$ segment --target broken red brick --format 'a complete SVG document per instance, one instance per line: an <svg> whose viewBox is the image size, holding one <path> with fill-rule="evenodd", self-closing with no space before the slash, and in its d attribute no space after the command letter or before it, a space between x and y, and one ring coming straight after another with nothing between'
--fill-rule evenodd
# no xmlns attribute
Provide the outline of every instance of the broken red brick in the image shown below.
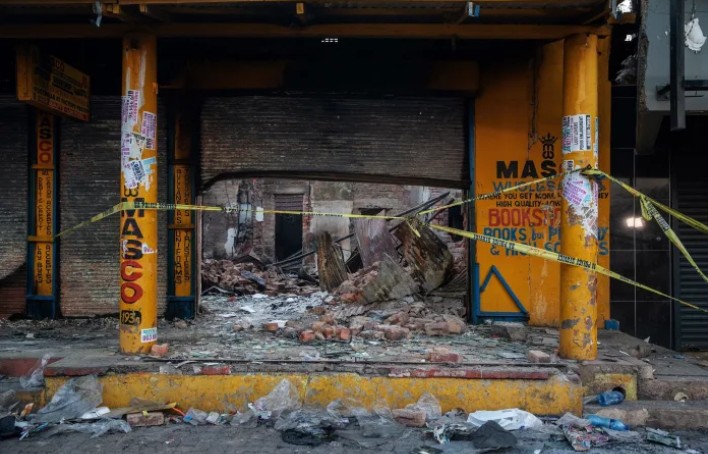
<svg viewBox="0 0 708 454"><path fill-rule="evenodd" d="M320 321L315 321L317 322L313 322L311 326L311 329L316 332L322 332L326 325L325 323Z"/></svg>
<svg viewBox="0 0 708 454"><path fill-rule="evenodd" d="M339 340L345 341L349 341L351 337L351 330L345 327L340 327L337 332L337 336Z"/></svg>
<svg viewBox="0 0 708 454"><path fill-rule="evenodd" d="M231 371L230 366L226 365L217 365L213 366L203 366L201 370L201 375L230 375Z"/></svg>
<svg viewBox="0 0 708 454"><path fill-rule="evenodd" d="M359 302L361 297L360 294L356 293L349 292L341 295L339 298L342 302L347 303L355 303Z"/></svg>
<svg viewBox="0 0 708 454"><path fill-rule="evenodd" d="M159 357L163 357L167 355L169 347L169 343L164 343L162 344L156 344L152 345L151 350L151 355L154 356Z"/></svg>
<svg viewBox="0 0 708 454"><path fill-rule="evenodd" d="M534 363L550 363L551 361L550 355L544 352L537 350L529 350L527 354L527 358L529 362Z"/></svg>
<svg viewBox="0 0 708 454"><path fill-rule="evenodd" d="M444 322L435 322L426 324L424 328L427 336L440 336L448 334L448 323L443 321Z"/></svg>
<svg viewBox="0 0 708 454"><path fill-rule="evenodd" d="M410 331L406 328L395 325L380 325L379 329L384 332L386 338L390 340L400 340L405 338L409 335Z"/></svg>
<svg viewBox="0 0 708 454"><path fill-rule="evenodd" d="M421 427L425 426L426 419L426 415L425 411L421 410L403 409L396 409L392 411L394 419L401 424L411 427Z"/></svg>
<svg viewBox="0 0 708 454"><path fill-rule="evenodd" d="M462 362L463 357L459 353L452 351L448 348L444 347L434 347L428 351L426 359L431 362L454 363Z"/></svg>
<svg viewBox="0 0 708 454"><path fill-rule="evenodd" d="M315 338L315 332L311 330L305 330L300 333L299 338L300 342L305 343L312 342Z"/></svg>
<svg viewBox="0 0 708 454"><path fill-rule="evenodd" d="M126 419L129 425L134 427L147 426L156 426L164 424L164 414L161 412L148 412L144 413L138 413L130 414L126 415Z"/></svg>
<svg viewBox="0 0 708 454"><path fill-rule="evenodd" d="M386 324L399 325L404 325L408 323L409 319L410 318L408 313L403 312L399 312L395 314L394 314L385 320Z"/></svg>
<svg viewBox="0 0 708 454"><path fill-rule="evenodd" d="M326 339L330 339L334 337L336 333L336 330L334 326L325 326L322 331L322 333L325 337Z"/></svg>
<svg viewBox="0 0 708 454"><path fill-rule="evenodd" d="M444 320L447 324L447 329L448 333L453 334L461 334L467 331L467 325L464 320L458 317L451 315L443 315Z"/></svg>
<svg viewBox="0 0 708 454"><path fill-rule="evenodd" d="M263 324L263 329L266 331L270 332L274 332L278 331L280 325L276 322L268 322Z"/></svg>

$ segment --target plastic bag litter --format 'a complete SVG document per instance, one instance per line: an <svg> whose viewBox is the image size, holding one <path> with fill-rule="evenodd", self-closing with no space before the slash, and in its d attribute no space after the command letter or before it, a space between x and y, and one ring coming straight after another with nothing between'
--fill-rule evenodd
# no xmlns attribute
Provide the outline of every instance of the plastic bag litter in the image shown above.
<svg viewBox="0 0 708 454"><path fill-rule="evenodd" d="M27 375L20 377L19 381L22 388L24 389L35 388L41 388L44 384L44 370L52 356L49 352L42 357L42 358L37 364L37 366Z"/></svg>
<svg viewBox="0 0 708 454"><path fill-rule="evenodd" d="M490 411L479 411L472 413L468 417L467 422L479 427L489 421L494 421L506 430L529 429L537 429L543 426L543 422L531 413L518 409L506 409L508 410Z"/></svg>
<svg viewBox="0 0 708 454"><path fill-rule="evenodd" d="M284 379L267 395L256 400L253 404L249 404L249 408L261 419L268 419L272 416L277 416L286 411L299 409L301 405L299 399L297 390L288 379Z"/></svg>
<svg viewBox="0 0 708 454"><path fill-rule="evenodd" d="M118 419L105 419L90 423L64 424L60 424L50 431L49 436L67 432L79 432L92 434L92 438L96 438L109 432L122 432L127 433L131 432L131 428L127 421Z"/></svg>
<svg viewBox="0 0 708 454"><path fill-rule="evenodd" d="M37 412L33 419L34 422L59 422L63 420L77 418L89 411L94 409L100 405L102 401L102 386L95 376L90 375L71 379L59 388L48 404Z"/></svg>
<svg viewBox="0 0 708 454"><path fill-rule="evenodd" d="M358 402L352 399L337 399L329 403L326 410L329 415L339 418L349 418L363 416L369 416L372 414Z"/></svg>
<svg viewBox="0 0 708 454"><path fill-rule="evenodd" d="M293 411L283 417L279 418L274 425L275 429L282 432L281 437L285 442L297 445L316 446L334 439L336 430L345 428L350 421L346 418L335 417L321 410L307 409Z"/></svg>
<svg viewBox="0 0 708 454"><path fill-rule="evenodd" d="M442 415L441 407L438 400L434 396L429 393L424 393L415 404L409 404L404 408L414 410L420 410L425 412L427 422L441 417Z"/></svg>
<svg viewBox="0 0 708 454"><path fill-rule="evenodd" d="M189 408L184 417L183 418L183 422L184 422L197 426L195 425L205 424L207 421L208 413L194 408Z"/></svg>

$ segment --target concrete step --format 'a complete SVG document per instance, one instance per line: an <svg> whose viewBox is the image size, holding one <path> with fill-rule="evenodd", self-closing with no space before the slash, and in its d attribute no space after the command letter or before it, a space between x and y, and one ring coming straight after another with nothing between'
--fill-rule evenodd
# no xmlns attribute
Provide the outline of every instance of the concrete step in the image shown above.
<svg viewBox="0 0 708 454"><path fill-rule="evenodd" d="M683 395L690 401L708 400L708 376L658 376L653 379L648 379L640 380L638 384L638 398L648 400L675 400Z"/></svg>
<svg viewBox="0 0 708 454"><path fill-rule="evenodd" d="M679 402L672 400L640 400L636 401L625 401L618 405L604 407L594 404L585 405L584 414L595 414L606 417L620 420L632 427L644 426L669 430L678 429L708 429L708 400Z"/></svg>

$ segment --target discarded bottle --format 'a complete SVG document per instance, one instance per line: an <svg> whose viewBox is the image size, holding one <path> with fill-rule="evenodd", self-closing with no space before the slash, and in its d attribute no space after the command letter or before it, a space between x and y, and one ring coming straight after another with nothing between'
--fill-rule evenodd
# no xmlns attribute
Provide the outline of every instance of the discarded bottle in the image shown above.
<svg viewBox="0 0 708 454"><path fill-rule="evenodd" d="M602 406L606 406L615 405L621 403L625 398L625 393L617 389L612 389L614 390L603 392L597 396L597 402Z"/></svg>
<svg viewBox="0 0 708 454"><path fill-rule="evenodd" d="M621 421L597 415L587 415L584 419L588 420L593 426L598 427L608 428L613 430L622 431L626 431L630 428Z"/></svg>

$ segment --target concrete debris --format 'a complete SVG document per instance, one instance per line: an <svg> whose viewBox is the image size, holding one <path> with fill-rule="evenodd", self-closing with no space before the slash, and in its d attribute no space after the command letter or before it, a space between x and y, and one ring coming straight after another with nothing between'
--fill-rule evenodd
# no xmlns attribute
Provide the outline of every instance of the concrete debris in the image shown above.
<svg viewBox="0 0 708 454"><path fill-rule="evenodd" d="M477 450L489 451L512 448L517 445L517 438L494 421L488 421L473 433L471 434L470 439Z"/></svg>
<svg viewBox="0 0 708 454"><path fill-rule="evenodd" d="M374 263L384 260L387 256L392 257L397 257L395 239L389 230L386 220L382 219L357 219L354 223L354 229L358 246L358 250L364 267L370 266Z"/></svg>
<svg viewBox="0 0 708 454"><path fill-rule="evenodd" d="M400 299L418 292L418 285L415 281L401 265L390 257L386 257L383 261L377 262L368 267L362 269L348 278L336 289L336 293L343 302L366 304L383 301Z"/></svg>
<svg viewBox="0 0 708 454"><path fill-rule="evenodd" d="M531 363L551 363L551 357L547 353L537 350L529 350L527 356L528 361Z"/></svg>
<svg viewBox="0 0 708 454"><path fill-rule="evenodd" d="M528 331L526 326L522 323L506 322L496 322L491 325L492 329L492 335L495 335L501 338L507 339L514 342L525 342L527 339Z"/></svg>
<svg viewBox="0 0 708 454"><path fill-rule="evenodd" d="M396 409L392 411L394 419L401 424L410 427L424 427L426 422L426 414L424 410L418 409Z"/></svg>
<svg viewBox="0 0 708 454"><path fill-rule="evenodd" d="M182 319L175 321L174 327L181 329L185 329L189 327L188 323L184 320L180 320Z"/></svg>
<svg viewBox="0 0 708 454"><path fill-rule="evenodd" d="M668 432L663 430L651 428L647 428L646 431L647 440L651 442L661 444L678 449L682 448L680 437L672 435Z"/></svg>

